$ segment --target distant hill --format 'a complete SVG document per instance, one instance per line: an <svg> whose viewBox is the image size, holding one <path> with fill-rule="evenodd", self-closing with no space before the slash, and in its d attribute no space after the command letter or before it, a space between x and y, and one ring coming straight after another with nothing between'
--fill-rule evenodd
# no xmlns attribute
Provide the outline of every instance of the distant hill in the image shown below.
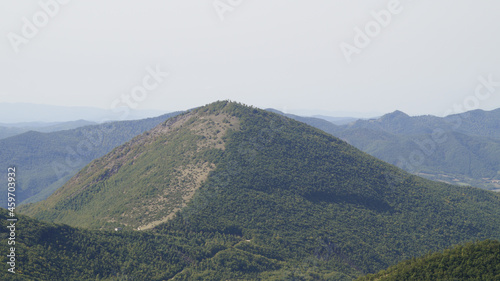
<svg viewBox="0 0 500 281"><path fill-rule="evenodd" d="M376 119L360 120L341 126L329 125L317 120L317 118L303 117L276 112L320 129L344 140L364 151L380 159L404 169L409 172L431 179L453 184L470 185L486 189L500 189L500 109L490 111L477 110L461 114L451 115L446 117L424 116L411 117L399 110Z"/></svg>
<svg viewBox="0 0 500 281"><path fill-rule="evenodd" d="M97 123L89 121L83 120L78 120L76 121L60 122L50 123L46 123L32 122L26 123L4 124L0 124L0 139L2 139L20 134L26 132L30 131L45 132L52 132L64 130L74 129L79 127L92 125L96 125Z"/></svg>
<svg viewBox="0 0 500 281"><path fill-rule="evenodd" d="M96 158L103 156L117 146L150 129L172 116L179 114L178 112L142 120L113 122L96 125L80 127L75 129L46 133L31 131L0 140L0 161L6 170L9 164L17 166L19 177L18 187L16 196L18 203L36 202L44 199L61 186L83 167ZM0 206L6 207L6 197L0 197ZM2 186L0 190L6 191L6 186Z"/></svg>
<svg viewBox="0 0 500 281"><path fill-rule="evenodd" d="M420 258L415 258L401 262L398 264L376 274L370 275L357 279L359 281L390 281L409 280L407 281L428 280L500 280L500 241L487 240L482 242L472 243L468 243L464 245L459 245L441 252L433 253Z"/></svg>
<svg viewBox="0 0 500 281"><path fill-rule="evenodd" d="M500 239L500 194L470 187L463 187L434 182L412 175L362 152L343 141L311 126L273 113L225 101L214 103L171 118L87 165L45 201L21 206L21 213L43 220L100 230L104 233L118 227L123 228L121 244L127 241L128 236L136 228L150 237L142 243L144 251L149 251L158 259L143 261L139 259L124 263L130 256L124 253L117 256L106 246L98 255L111 257L119 271L156 268L175 275L164 275L164 279L186 280L350 280L368 273L374 273L406 259L476 239ZM161 241L166 237L180 237L169 240L184 246L172 248L186 254L176 261L172 256L167 265L150 243ZM74 248L74 242L62 240L59 255L68 255L66 248ZM188 255L185 250L184 237L194 237ZM91 249L102 240L83 237ZM119 252L126 246L113 242ZM116 241L115 235L108 235L110 241Z"/></svg>

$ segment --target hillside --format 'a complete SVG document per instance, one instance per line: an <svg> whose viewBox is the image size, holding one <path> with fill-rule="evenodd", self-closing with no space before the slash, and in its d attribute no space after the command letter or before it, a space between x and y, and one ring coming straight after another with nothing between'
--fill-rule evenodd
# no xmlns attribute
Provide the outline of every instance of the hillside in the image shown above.
<svg viewBox="0 0 500 281"><path fill-rule="evenodd" d="M0 151L0 161L7 169L7 165L17 165L19 172L19 180L17 192L17 202L35 202L45 199L91 161L108 153L115 147L124 143L137 135L149 130L170 117L180 113L173 113L142 120L113 122L48 133L44 133L32 131L0 140L0 147L5 148ZM0 206L6 207L6 197L0 197ZM6 186L1 186L0 191L6 192Z"/></svg>
<svg viewBox="0 0 500 281"><path fill-rule="evenodd" d="M203 260L210 260L219 252L227 251L240 242L241 238L229 235L206 235L202 237L195 234L185 233L181 235L158 235L144 232L108 231L96 231L74 228L64 225L41 222L25 216L17 216L16 229L17 240L12 246L16 248L15 275L6 270L11 267L7 264L8 259L6 255L10 253L7 242L8 232L8 212L0 207L0 239L6 243L0 243L0 251L5 254L0 255L0 280L25 281L29 280L44 281L63 280L67 281L92 280L168 280L184 269Z"/></svg>
<svg viewBox="0 0 500 281"><path fill-rule="evenodd" d="M92 162L45 201L30 209L27 214L39 213L36 217L53 220L54 215L59 217L56 221L73 225L87 227L124 226L143 229L152 227L171 217L174 213L185 205L205 180L210 172L215 169L215 158L220 150L224 148L223 137L228 129L239 129L239 123L237 119L225 113L196 117L194 111L168 120L152 130L134 138L130 142L115 149L107 155ZM64 209L64 215L58 211Z"/></svg>
<svg viewBox="0 0 500 281"><path fill-rule="evenodd" d="M265 111L228 102L217 102L172 118L89 164L60 189L45 201L24 206L22 212L35 218L82 227L105 230L120 226L125 230L140 229L160 235L197 235L202 246L207 236L218 235L236 237L242 241L224 252L185 268L176 275L176 280L215 280L238 278L273 280L300 278L307 280L350 280L363 274L376 272L400 261L467 241L500 238L500 195L471 187L460 187L429 181L409 174L362 152L343 141L305 124ZM256 267L247 267L249 258Z"/></svg>
<svg viewBox="0 0 500 281"><path fill-rule="evenodd" d="M487 240L482 242L472 243L468 243L464 245L459 245L441 252L429 254L423 257L404 261L398 264L376 274L370 275L357 279L359 281L372 281L377 280L382 281L415 280L413 281L440 280L483 280L487 281L494 280L500 280L500 241Z"/></svg>

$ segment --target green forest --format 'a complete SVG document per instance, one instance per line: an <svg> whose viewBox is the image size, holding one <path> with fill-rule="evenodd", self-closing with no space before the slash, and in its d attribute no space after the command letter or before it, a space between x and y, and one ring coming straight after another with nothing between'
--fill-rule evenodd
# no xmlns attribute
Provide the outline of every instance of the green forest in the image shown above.
<svg viewBox="0 0 500 281"><path fill-rule="evenodd" d="M409 259L399 263L385 270L359 278L357 281L372 281L376 280L385 281L412 280L416 281L435 280L483 280L487 281L500 280L500 242L495 240L486 240L479 242L462 244L446 250L427 254L422 257Z"/></svg>

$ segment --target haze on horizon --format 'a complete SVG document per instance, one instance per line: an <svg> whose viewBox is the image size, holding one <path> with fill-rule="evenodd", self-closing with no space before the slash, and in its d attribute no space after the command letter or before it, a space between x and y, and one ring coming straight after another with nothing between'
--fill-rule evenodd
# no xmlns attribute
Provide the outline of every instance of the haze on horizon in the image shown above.
<svg viewBox="0 0 500 281"><path fill-rule="evenodd" d="M29 103L68 106L87 106L109 109L124 105L139 110L161 110L167 112L197 107L214 101L228 99L263 108L273 108L285 112L305 115L322 114L326 115L368 117L399 110L412 115L430 114L440 116L477 108L487 110L500 108L500 37L499 2L491 0L478 2L449 0L437 2L400 0L372 1L303 1L241 1L231 0L183 1L179 0L138 2L129 0L95 1L42 0L23 2L0 2L1 32L5 38L0 43L0 75L2 83L0 90L0 103ZM346 56L346 47L351 53Z"/></svg>

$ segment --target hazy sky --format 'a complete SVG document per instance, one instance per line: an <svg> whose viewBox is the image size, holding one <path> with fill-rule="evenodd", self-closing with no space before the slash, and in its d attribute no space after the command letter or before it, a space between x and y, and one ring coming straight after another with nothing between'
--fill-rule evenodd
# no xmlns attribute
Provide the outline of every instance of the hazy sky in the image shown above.
<svg viewBox="0 0 500 281"><path fill-rule="evenodd" d="M0 1L0 32L4 38L0 41L0 102L17 102L109 108L125 105L139 109L159 109L170 111L190 108L223 99L229 99L264 108L272 107L287 112L303 114L318 113L340 115L354 115L386 113L399 109L412 115L457 113L464 109L492 109L500 107L500 74L500 1L474 1L454 0L432 1L391 0L387 1L281 0L144 0L84 0Z"/></svg>

